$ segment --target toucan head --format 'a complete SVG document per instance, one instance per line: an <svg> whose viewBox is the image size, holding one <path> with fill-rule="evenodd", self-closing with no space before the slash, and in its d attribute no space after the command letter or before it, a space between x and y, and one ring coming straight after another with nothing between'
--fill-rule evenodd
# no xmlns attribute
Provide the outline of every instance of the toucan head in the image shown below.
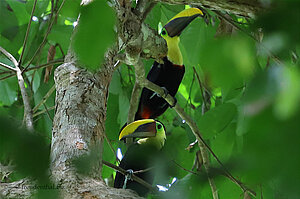
<svg viewBox="0 0 300 199"><path fill-rule="evenodd" d="M195 18L199 16L203 16L203 12L200 9L196 8L190 8L182 11L175 16L170 20L168 22L163 28L160 33L160 34L163 38L170 37L180 36L181 32L186 28L188 24L192 22Z"/></svg>
<svg viewBox="0 0 300 199"><path fill-rule="evenodd" d="M139 145L144 143L149 144L154 144L159 148L160 148L164 145L165 139L166 141L165 129L164 125L160 122L152 119L144 119L142 120L138 120L131 123L123 128L119 136L119 140L122 140L126 138L145 138L143 139L138 140Z"/></svg>

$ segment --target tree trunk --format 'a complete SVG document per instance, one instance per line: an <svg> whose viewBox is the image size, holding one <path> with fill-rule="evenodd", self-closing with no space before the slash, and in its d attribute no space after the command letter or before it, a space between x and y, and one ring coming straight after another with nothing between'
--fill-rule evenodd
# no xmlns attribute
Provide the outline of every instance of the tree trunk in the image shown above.
<svg viewBox="0 0 300 199"><path fill-rule="evenodd" d="M113 72L113 56L111 56L114 52L110 51L106 64L102 68L100 72L96 74L92 74L86 70L75 67L76 57L68 55L66 62L57 68L55 72L56 94L56 109L53 124L51 152L51 167L52 177L57 184L61 185L64 197L71 198L86 196L90 196L102 198L121 198L125 191L133 199L136 195L130 194L128 190L115 190L106 186L101 179L103 135L105 132L106 106L108 94L108 88ZM85 157L82 155L91 155L96 154L91 162L91 169L86 176L78 174L75 170L73 159Z"/></svg>

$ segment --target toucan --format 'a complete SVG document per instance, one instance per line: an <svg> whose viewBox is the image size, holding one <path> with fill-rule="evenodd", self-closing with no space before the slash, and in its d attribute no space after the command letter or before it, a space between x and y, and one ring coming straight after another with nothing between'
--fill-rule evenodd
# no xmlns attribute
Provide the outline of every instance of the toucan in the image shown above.
<svg viewBox="0 0 300 199"><path fill-rule="evenodd" d="M163 63L159 63L155 61L150 70L147 76L147 79L152 82L163 88L164 88L165 92L169 94L174 97L176 93L183 78L185 72L185 68L183 64L183 60L181 52L179 46L179 37L181 33L187 26L190 23L198 16L204 16L201 10L197 8L190 8L182 11L175 16L164 26L160 32L160 34L165 40L167 44L168 49L167 56L163 58ZM166 111L169 105L163 98L147 88L143 88L140 99L138 109L135 116L135 120L144 119L148 119L150 118L155 119Z"/></svg>
<svg viewBox="0 0 300 199"><path fill-rule="evenodd" d="M153 182L154 176L154 169L151 169L155 164L156 159L159 155L161 150L165 143L166 138L165 129L164 125L160 122L153 119L145 119L141 120L138 120L131 123L123 128L119 136L119 140L122 140L126 138L140 138L134 143L129 146L119 165L119 166L125 170L133 172L134 174L150 184L154 183ZM127 179L125 187L124 188L125 176L117 171L115 178L114 185L115 188L122 188L131 189L137 192L141 196L145 196L150 191L145 187L137 182ZM145 171L143 172L134 173L138 171Z"/></svg>

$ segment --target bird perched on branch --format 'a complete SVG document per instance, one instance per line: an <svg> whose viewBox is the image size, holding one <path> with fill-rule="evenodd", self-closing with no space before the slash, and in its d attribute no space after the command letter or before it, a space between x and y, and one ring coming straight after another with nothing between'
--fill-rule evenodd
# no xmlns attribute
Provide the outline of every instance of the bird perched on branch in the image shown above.
<svg viewBox="0 0 300 199"><path fill-rule="evenodd" d="M204 16L201 10L197 8L190 8L182 11L172 18L163 28L160 33L167 43L168 51L167 56L163 58L163 63L159 63L155 61L147 76L147 79L152 82L165 89L165 93L167 93L174 97L176 93L183 78L185 72L185 68L183 64L183 60L181 52L179 46L179 37L181 33L187 26L191 22L198 16ZM138 110L135 116L135 120L153 118L153 119L159 116L165 112L169 106L169 105L162 97L150 90L144 87L140 98Z"/></svg>
<svg viewBox="0 0 300 199"><path fill-rule="evenodd" d="M120 167L129 172L129 174L125 176L117 171L114 183L114 188L122 188L131 189L137 192L140 196L144 196L150 191L146 187L142 185L137 182L130 180L130 172L134 174L142 179L148 183L152 185L154 177L154 173L152 168L155 163L155 158L159 155L160 151L164 145L166 138L165 129L162 123L158 121L151 119L143 119L131 123L123 128L119 136L119 140L127 138L140 138L137 142L129 146L129 147L120 163L119 167ZM138 173L134 173L138 171Z"/></svg>

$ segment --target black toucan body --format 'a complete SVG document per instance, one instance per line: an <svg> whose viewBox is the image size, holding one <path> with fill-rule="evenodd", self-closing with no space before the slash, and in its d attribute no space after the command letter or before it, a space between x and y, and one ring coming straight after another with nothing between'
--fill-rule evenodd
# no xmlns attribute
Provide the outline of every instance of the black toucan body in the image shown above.
<svg viewBox="0 0 300 199"><path fill-rule="evenodd" d="M168 52L167 56L163 58L163 63L159 63L155 61L147 76L147 79L152 82L165 89L173 98L176 94L185 72L185 68L183 64L182 57L180 50L178 45L180 40L179 37L181 33L192 20L201 15L203 15L202 11L196 8L189 8L179 13L168 22L163 28L160 34L167 42ZM140 98L138 110L135 116L135 120L153 118L153 119L159 116L165 112L169 105L164 99L152 91L146 88L142 90L141 98Z"/></svg>
<svg viewBox="0 0 300 199"><path fill-rule="evenodd" d="M124 127L120 134L119 138L120 140L131 137L136 138L142 138L135 143L129 146L129 147L120 163L120 167L126 170L130 169L134 172L148 169L154 166L155 162L155 158L160 154L160 150L164 145L166 138L164 126L159 122L152 119L145 119L136 121ZM131 180L127 180L126 189L131 189L137 192L141 196L145 196L149 191L147 188L137 182ZM153 182L154 176L153 168L144 172L134 174L150 184L154 183ZM117 171L115 178L114 185L115 188L124 188L125 176Z"/></svg>

